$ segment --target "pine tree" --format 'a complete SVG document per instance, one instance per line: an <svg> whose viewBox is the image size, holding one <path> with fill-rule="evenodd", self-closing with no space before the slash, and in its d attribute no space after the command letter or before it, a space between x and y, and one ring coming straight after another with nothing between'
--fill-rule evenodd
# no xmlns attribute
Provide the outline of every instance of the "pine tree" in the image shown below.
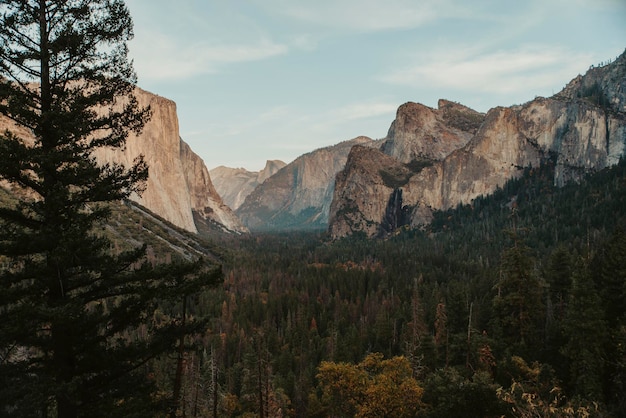
<svg viewBox="0 0 626 418"><path fill-rule="evenodd" d="M563 318L571 285L571 277L572 273L570 255L566 248L562 246L556 248L551 255L546 273L546 279L549 285L550 298L554 311L554 319L559 321Z"/></svg>
<svg viewBox="0 0 626 418"><path fill-rule="evenodd" d="M611 328L616 328L620 325L626 325L626 230L622 227L617 227L608 240L600 249L592 261L592 269L596 286L600 289L600 293L606 312L606 318Z"/></svg>
<svg viewBox="0 0 626 418"><path fill-rule="evenodd" d="M601 247L591 262L591 270L602 306L609 333L609 337L606 346L606 364L605 391L607 400L621 410L626 410L626 400L623 395L626 388L626 231L623 226L618 226L613 232L607 241Z"/></svg>
<svg viewBox="0 0 626 418"><path fill-rule="evenodd" d="M493 301L496 326L496 337L510 349L512 353L532 357L537 354L541 340L541 321L543 317L542 288L541 283L535 271L534 260L530 254L530 249L520 241L516 227L512 233L513 245L503 252L501 260L501 277L496 287L497 294Z"/></svg>
<svg viewBox="0 0 626 418"><path fill-rule="evenodd" d="M76 417L81 416L152 416L153 384L145 372L145 363L173 345L178 335L190 332L201 324L189 321L183 330L170 320L150 321L163 298L176 303L218 279L220 271L201 262L175 264L154 268L142 261L146 246L123 252L113 252L111 242L99 232L110 215L107 204L141 192L149 171L141 157L130 167L97 164L92 151L103 147L123 148L129 132L139 133L149 117L149 109L139 107L133 95L135 75L127 56L126 42L132 37L132 20L122 0L5 0L0 3L0 114L10 119L13 125L0 134L0 179L11 186L19 197L16 203L0 208L0 254L12 261L0 274L0 415Z"/></svg>
<svg viewBox="0 0 626 418"><path fill-rule="evenodd" d="M570 381L575 393L591 401L600 401L603 396L603 375L606 357L605 348L607 341L607 328L600 299L596 291L587 266L581 261L574 272L573 285L564 328L567 341L562 350L569 362L570 374Z"/></svg>

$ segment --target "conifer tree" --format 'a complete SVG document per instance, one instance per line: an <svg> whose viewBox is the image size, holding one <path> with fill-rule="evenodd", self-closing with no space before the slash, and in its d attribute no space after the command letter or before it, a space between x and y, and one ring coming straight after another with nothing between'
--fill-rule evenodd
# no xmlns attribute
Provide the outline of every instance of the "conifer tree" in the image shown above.
<svg viewBox="0 0 626 418"><path fill-rule="evenodd" d="M592 275L601 301L605 319L608 327L609 338L606 347L606 361L607 375L605 379L605 391L608 401L617 405L619 410L626 410L626 399L623 395L626 388L626 230L621 224L612 233L607 242L603 244L591 262Z"/></svg>
<svg viewBox="0 0 626 418"><path fill-rule="evenodd" d="M620 325L626 325L626 230L621 226L615 229L605 244L600 249L592 261L592 269L597 288L599 288L601 297L606 311L606 318L610 327L616 328Z"/></svg>
<svg viewBox="0 0 626 418"><path fill-rule="evenodd" d="M540 341L540 324L543 317L542 288L541 283L535 271L534 261L530 254L530 250L519 238L517 228L514 227L512 233L513 245L503 252L501 260L501 277L496 286L497 294L493 301L496 326L496 337L502 341L511 352L519 355L532 356L537 353Z"/></svg>
<svg viewBox="0 0 626 418"><path fill-rule="evenodd" d="M152 383L146 376L145 363L173 345L179 333L187 333L199 324L188 322L184 331L170 321L150 322L160 300L180 301L219 277L220 271L201 261L153 268L142 262L146 247L114 254L111 243L100 232L109 216L107 204L141 192L149 171L141 157L130 167L97 164L92 151L103 147L123 148L130 132L139 133L149 117L149 109L139 107L134 95L135 74L127 56L126 42L132 37L132 20L122 0L3 0L0 4L0 114L12 121L0 136L0 181L10 186L19 197L14 204L0 208L0 254L12 261L0 271L0 415L76 417L81 416L154 416ZM136 332L141 324L147 332Z"/></svg>
<svg viewBox="0 0 626 418"><path fill-rule="evenodd" d="M600 299L595 288L587 266L580 261L574 272L573 285L566 317L564 330L567 341L562 350L569 362L570 374L570 382L576 394L588 400L597 401L601 400L603 396L603 377L606 357L605 348L607 341L607 327Z"/></svg>

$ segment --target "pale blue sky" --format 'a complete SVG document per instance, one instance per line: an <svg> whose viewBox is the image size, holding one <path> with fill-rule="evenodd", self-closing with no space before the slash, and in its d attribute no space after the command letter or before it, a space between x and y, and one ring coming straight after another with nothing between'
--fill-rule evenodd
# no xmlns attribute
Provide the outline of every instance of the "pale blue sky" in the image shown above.
<svg viewBox="0 0 626 418"><path fill-rule="evenodd" d="M456 101L483 112L494 106L508 106L558 92L567 82L594 64L613 59L626 49L626 0L176 0L126 0L135 23L135 39L129 44L141 87L177 102L181 136L204 161L209 169L222 165L260 170L269 158L290 162L301 154L361 135L384 138L398 106L412 100L435 108L440 97Z"/></svg>

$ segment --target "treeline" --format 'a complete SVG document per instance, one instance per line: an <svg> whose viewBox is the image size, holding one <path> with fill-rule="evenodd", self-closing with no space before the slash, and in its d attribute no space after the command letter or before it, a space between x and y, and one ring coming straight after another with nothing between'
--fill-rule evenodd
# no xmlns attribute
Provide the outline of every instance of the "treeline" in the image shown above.
<svg viewBox="0 0 626 418"><path fill-rule="evenodd" d="M223 289L202 295L189 314L211 318L209 332L188 343L185 406L188 416L381 416L381 412L397 416L620 416L626 408L626 229L626 163L621 164L595 174L578 184L556 189L552 184L554 168L550 165L527 170L520 179L510 181L496 193L450 211L438 213L428 231L403 231L385 240L370 241L358 236L329 243L324 233L254 235L223 241L228 252ZM163 371L162 382L171 381Z"/></svg>

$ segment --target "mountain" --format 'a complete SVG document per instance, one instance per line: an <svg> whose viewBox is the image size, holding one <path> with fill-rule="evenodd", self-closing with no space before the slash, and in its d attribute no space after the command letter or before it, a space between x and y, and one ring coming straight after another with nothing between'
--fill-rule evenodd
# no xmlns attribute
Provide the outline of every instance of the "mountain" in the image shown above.
<svg viewBox="0 0 626 418"><path fill-rule="evenodd" d="M216 190L226 204L233 210L237 210L241 205L249 194L259 185L286 165L283 161L277 160L268 160L263 170L255 172L247 170L243 168L233 168L222 166L217 167L209 171L211 179Z"/></svg>
<svg viewBox="0 0 626 418"><path fill-rule="evenodd" d="M140 196L134 195L130 199L176 226L191 232L197 232L198 229L194 220L194 213L197 219L217 225L220 229L239 233L246 230L229 208L224 204L212 185L208 171L203 162L180 137L176 104L172 101L137 88L135 94L140 106L151 106L152 117L139 136L130 133L124 150L105 148L100 148L93 154L100 163L121 163L129 167L137 156L143 155L149 167L149 176L144 193ZM19 135L27 141L33 140L31 133L21 129ZM0 129L13 125L6 118L0 117Z"/></svg>
<svg viewBox="0 0 626 418"><path fill-rule="evenodd" d="M453 151L465 145L474 136L486 116L462 105L442 99L438 103L438 109L433 109L418 103L409 102L399 107L396 116L389 129L388 134L381 148L384 153L393 157L404 163L409 163L413 161L437 161L443 159Z"/></svg>
<svg viewBox="0 0 626 418"><path fill-rule="evenodd" d="M211 224L219 229L232 232L241 233L249 231L241 223L230 207L225 204L216 190L212 182L209 171L201 158L191 150L190 146L181 140L180 149L181 160L185 177L187 188L191 202L191 208L195 222L195 226L199 229L199 222Z"/></svg>
<svg viewBox="0 0 626 418"><path fill-rule="evenodd" d="M329 218L329 230L334 239L360 231L369 236L384 235L399 227L419 227L430 222L433 211L451 208L462 203L469 203L478 196L490 194L510 179L519 177L526 167L536 167L549 160L555 165L554 184L561 185L578 180L586 174L616 164L623 155L626 148L626 52L611 64L591 69L583 76L576 77L559 93L550 98L537 98L523 105L491 109L485 116L466 110L462 118L436 118L436 111L421 105L407 104L400 108L390 131L390 139L400 126L409 126L414 135L403 137L401 146L390 146L388 139L380 149L365 150L357 147L350 153L346 166L338 175ZM472 134L465 144L459 140L449 141L449 134L462 126L461 135ZM435 127L438 132L434 136L426 127ZM428 160L422 164L413 164L416 159ZM408 116L416 122L407 123ZM413 115L405 115L410 108Z"/></svg>
<svg viewBox="0 0 626 418"><path fill-rule="evenodd" d="M235 211L244 224L252 230L309 229L326 228L328 223L328 215L333 194L335 175L344 168L350 149L355 145L380 146L380 143L369 138L361 136L329 147L319 149L299 157L257 186L253 192L247 196L242 205Z"/></svg>

